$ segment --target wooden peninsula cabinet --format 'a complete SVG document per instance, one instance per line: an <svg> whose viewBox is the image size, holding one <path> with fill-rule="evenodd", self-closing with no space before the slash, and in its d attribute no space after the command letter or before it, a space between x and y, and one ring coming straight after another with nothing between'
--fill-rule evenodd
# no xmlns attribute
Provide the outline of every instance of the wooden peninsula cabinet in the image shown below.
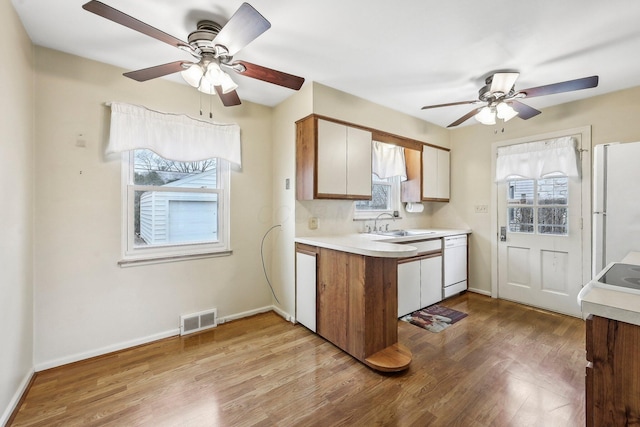
<svg viewBox="0 0 640 427"><path fill-rule="evenodd" d="M640 326L598 316L590 315L586 322L586 355L588 363L586 370L586 427L624 426L640 425Z"/></svg>
<svg viewBox="0 0 640 427"><path fill-rule="evenodd" d="M397 287L397 258L369 256L305 244L296 243L296 253L314 254L317 262L316 321L316 333L357 359L375 370L387 372L406 370L411 361L411 352L398 342Z"/></svg>

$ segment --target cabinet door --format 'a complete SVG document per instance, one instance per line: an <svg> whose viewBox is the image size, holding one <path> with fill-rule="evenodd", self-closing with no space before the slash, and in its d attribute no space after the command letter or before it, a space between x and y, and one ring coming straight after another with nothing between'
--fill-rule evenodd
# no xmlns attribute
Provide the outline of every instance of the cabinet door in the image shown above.
<svg viewBox="0 0 640 427"><path fill-rule="evenodd" d="M422 198L429 199L437 198L437 194L438 186L437 182L438 176L438 157L436 148L428 146L423 146L422 165Z"/></svg>
<svg viewBox="0 0 640 427"><path fill-rule="evenodd" d="M450 152L443 150L437 150L437 190L436 194L437 198L442 199L450 199Z"/></svg>
<svg viewBox="0 0 640 427"><path fill-rule="evenodd" d="M411 261L412 262L399 263L397 268L398 280L398 316L400 317L420 309L420 286L421 277L420 268L421 260Z"/></svg>
<svg viewBox="0 0 640 427"><path fill-rule="evenodd" d="M353 196L363 196L367 198L371 198L372 180L371 182L372 174L372 150L371 146L372 136L371 132L355 128L347 127L347 161L346 194Z"/></svg>
<svg viewBox="0 0 640 427"><path fill-rule="evenodd" d="M316 333L316 278L317 280L316 258L315 254L309 254L300 252L296 252L296 321L305 326L312 331Z"/></svg>
<svg viewBox="0 0 640 427"><path fill-rule="evenodd" d="M422 167L423 169L422 174L423 178L422 185L422 195L423 199L434 199L446 201L450 196L450 155L449 151L428 146L423 147Z"/></svg>
<svg viewBox="0 0 640 427"><path fill-rule="evenodd" d="M318 120L317 163L317 192L320 194L330 194L343 195L347 194L347 127L343 125L323 120Z"/></svg>
<svg viewBox="0 0 640 427"><path fill-rule="evenodd" d="M442 263L442 256L436 256L420 260L421 266L421 277L420 281L421 285L420 296L420 306L423 308L436 303L443 299Z"/></svg>
<svg viewBox="0 0 640 427"><path fill-rule="evenodd" d="M353 278L363 278L364 274L358 275L357 270L359 266L357 255L321 248L317 258L318 262L317 325L317 333L340 348L348 349L347 334L351 325L349 317L349 290Z"/></svg>

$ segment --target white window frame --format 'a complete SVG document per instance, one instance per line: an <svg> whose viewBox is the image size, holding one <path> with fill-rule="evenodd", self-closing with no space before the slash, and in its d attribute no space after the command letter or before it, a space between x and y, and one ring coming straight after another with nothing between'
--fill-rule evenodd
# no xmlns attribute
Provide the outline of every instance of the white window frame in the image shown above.
<svg viewBox="0 0 640 427"><path fill-rule="evenodd" d="M382 210L358 210L356 206L356 202L354 202L354 212L353 216L354 220L365 220L374 219L384 212L393 215L395 211L400 212L400 190L401 184L400 177L397 176L382 180L372 173L372 186L375 184L389 184L390 188L390 192L389 196L390 202L390 209Z"/></svg>
<svg viewBox="0 0 640 427"><path fill-rule="evenodd" d="M123 267L137 265L179 261L187 259L196 259L217 256L231 255L230 240L230 172L229 164L225 159L217 158L217 189L182 188L173 187L168 191L175 192L218 193L218 228L217 232L218 240L214 242L183 244L154 245L149 247L136 246L134 236L134 198L136 191L145 190L165 191L156 186L140 185L134 184L134 158L135 150L122 152L121 185L122 211L121 225L122 259L117 263Z"/></svg>

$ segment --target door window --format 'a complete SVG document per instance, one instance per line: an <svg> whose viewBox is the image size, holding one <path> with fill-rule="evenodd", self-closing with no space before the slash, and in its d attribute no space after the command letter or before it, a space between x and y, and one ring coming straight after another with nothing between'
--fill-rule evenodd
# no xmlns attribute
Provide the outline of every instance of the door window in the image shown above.
<svg viewBox="0 0 640 427"><path fill-rule="evenodd" d="M507 182L507 207L508 231L514 233L524 233L545 235L568 236L568 178L564 176L536 180L528 179L511 180Z"/></svg>

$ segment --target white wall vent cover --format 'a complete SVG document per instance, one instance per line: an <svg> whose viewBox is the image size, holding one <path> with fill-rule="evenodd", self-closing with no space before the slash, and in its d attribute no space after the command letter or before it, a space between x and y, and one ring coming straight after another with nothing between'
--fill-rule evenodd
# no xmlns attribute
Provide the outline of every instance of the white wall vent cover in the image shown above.
<svg viewBox="0 0 640 427"><path fill-rule="evenodd" d="M180 334L185 335L215 327L217 326L217 307L212 309L208 310L181 316L180 319Z"/></svg>

